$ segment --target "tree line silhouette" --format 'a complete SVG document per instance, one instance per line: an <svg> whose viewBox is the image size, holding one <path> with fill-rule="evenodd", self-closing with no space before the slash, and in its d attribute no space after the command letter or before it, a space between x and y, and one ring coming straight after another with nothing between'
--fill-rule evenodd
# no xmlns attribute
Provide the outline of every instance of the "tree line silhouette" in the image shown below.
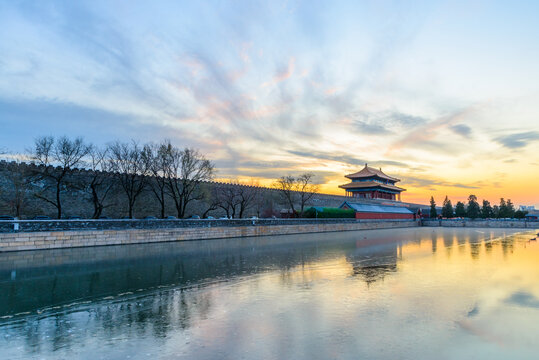
<svg viewBox="0 0 539 360"><path fill-rule="evenodd" d="M93 209L92 219L103 218L104 210L114 205L115 196L123 196L126 206L127 217L132 219L138 201L143 193L150 193L159 207L159 217L166 218L166 203L172 203L178 218L185 218L194 211L193 203L203 204L197 210L203 218L216 211L230 218L244 217L250 209L260 216L263 206L271 208L269 216L273 215L273 202L254 181L246 185L235 179L225 182L214 182L216 170L214 164L199 151L192 148L179 148L167 140L157 143L141 144L134 140L127 142L116 141L101 147L88 143L81 138L42 136L35 139L33 146L21 156L36 166L9 166L6 174L7 186L0 188L0 198L10 204L15 216L20 218L29 197L36 198L52 207L58 219L65 217L65 194L75 192L91 202ZM301 214L318 187L312 183L314 174L307 173L297 176L284 176L275 181L273 187L283 205L292 209L293 214ZM84 176L76 176L82 169L86 170ZM294 208L299 204L299 212Z"/></svg>
<svg viewBox="0 0 539 360"><path fill-rule="evenodd" d="M493 205L487 200L482 200L482 204L480 205L476 196L472 194L467 198L467 204L460 201L453 207L451 200L446 196L443 202L440 215L436 208L436 204L433 197L431 195L430 204L430 217L433 218L440 216L444 218L462 218L464 217L473 219L480 218L486 219L493 218L497 219L504 218L513 218L520 219L525 218L528 211L516 210L514 205L510 199L501 198L499 205Z"/></svg>

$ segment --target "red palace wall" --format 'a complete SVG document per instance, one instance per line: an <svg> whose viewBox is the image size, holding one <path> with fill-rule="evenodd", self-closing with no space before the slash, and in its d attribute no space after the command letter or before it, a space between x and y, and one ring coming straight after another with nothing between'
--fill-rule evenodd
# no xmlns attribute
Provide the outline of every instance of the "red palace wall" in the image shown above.
<svg viewBox="0 0 539 360"><path fill-rule="evenodd" d="M390 213L368 213L356 212L355 217L357 219L414 219L414 214L410 214Z"/></svg>

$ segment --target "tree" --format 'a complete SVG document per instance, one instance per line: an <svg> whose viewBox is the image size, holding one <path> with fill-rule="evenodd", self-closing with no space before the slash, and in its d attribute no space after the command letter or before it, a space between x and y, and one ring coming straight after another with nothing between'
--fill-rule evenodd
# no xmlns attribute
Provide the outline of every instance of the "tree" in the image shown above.
<svg viewBox="0 0 539 360"><path fill-rule="evenodd" d="M314 173L305 173L300 175L296 178L290 175L281 177L274 183L274 187L278 190L283 202L288 205L294 216L297 215L295 204L299 204L300 210L299 215L303 214L305 206L311 199L318 190L318 185L312 183L314 177Z"/></svg>
<svg viewBox="0 0 539 360"><path fill-rule="evenodd" d="M215 204L215 207L223 209L229 218L243 218L246 211L255 206L258 193L258 190L256 186L242 184L238 181L230 181L229 183L223 184L216 184L213 186L212 197L213 201L209 204Z"/></svg>
<svg viewBox="0 0 539 360"><path fill-rule="evenodd" d="M430 202L430 215L429 213L430 218L436 218L437 216L436 204L434 199L432 195L431 197Z"/></svg>
<svg viewBox="0 0 539 360"><path fill-rule="evenodd" d="M207 205L201 216L203 218L207 218L210 212L217 210L220 206L219 192L217 189L217 184L202 184L200 190L202 197L202 201Z"/></svg>
<svg viewBox="0 0 539 360"><path fill-rule="evenodd" d="M128 203L128 214L129 218L133 218L134 206L137 198L143 191L147 185L148 163L140 146L135 140L128 143L122 143L118 141L108 146L108 161L110 168L114 173L116 180L126 195Z"/></svg>
<svg viewBox="0 0 539 360"><path fill-rule="evenodd" d="M177 212L178 218L184 218L188 205L194 200L204 200L204 193L201 189L203 181L209 181L213 178L215 170L211 161L206 159L198 150L187 148L180 150L169 143L167 146L167 155L169 160L169 164L165 175L168 194L173 199Z"/></svg>
<svg viewBox="0 0 539 360"><path fill-rule="evenodd" d="M450 218L454 217L454 213L453 208L451 201L451 199L450 201L446 195L444 202L443 203L442 212L442 216L446 218Z"/></svg>
<svg viewBox="0 0 539 360"><path fill-rule="evenodd" d="M18 162L13 162L8 165L6 177L9 185L12 188L5 193L4 198L11 207L15 217L20 218L26 201L32 179L31 173L26 165Z"/></svg>
<svg viewBox="0 0 539 360"><path fill-rule="evenodd" d="M512 199L508 199L506 203L507 215L507 217L512 218L514 217L515 213L515 209L513 204L511 200Z"/></svg>
<svg viewBox="0 0 539 360"><path fill-rule="evenodd" d="M498 205L494 205L492 208L492 217L495 218L500 218L500 210Z"/></svg>
<svg viewBox="0 0 539 360"><path fill-rule="evenodd" d="M165 219L165 205L167 185L167 180L166 176L170 171L170 158L169 154L172 146L169 141L167 141L159 145L153 144L145 147L144 156L147 166L152 177L149 182L149 186L151 190L160 204L160 217Z"/></svg>
<svg viewBox="0 0 539 360"><path fill-rule="evenodd" d="M500 200L499 213L499 217L502 218L511 218L514 216L514 212L515 212L514 206L510 199L507 200L507 203L502 197Z"/></svg>
<svg viewBox="0 0 539 360"><path fill-rule="evenodd" d="M295 178L290 175L284 176L275 181L274 187L278 190L283 202L287 204L294 215L296 214L295 205L295 194L294 190L295 186Z"/></svg>
<svg viewBox="0 0 539 360"><path fill-rule="evenodd" d="M213 198L216 199L216 205L220 208L225 211L227 218L235 218L238 208L240 201L240 197L238 196L238 192L235 185L227 184L214 185L214 191Z"/></svg>
<svg viewBox="0 0 539 360"><path fill-rule="evenodd" d="M518 219L522 219L525 218L525 217L528 213L528 211L517 210L514 215L514 218Z"/></svg>
<svg viewBox="0 0 539 360"><path fill-rule="evenodd" d="M91 170L90 181L88 184L87 191L90 195L94 210L92 218L96 219L100 218L105 208L112 206L112 204L107 204L106 200L110 192L114 188L114 183L110 169L109 162L107 161L108 157L108 149L100 149L93 145L89 153L88 158L89 170Z"/></svg>
<svg viewBox="0 0 539 360"><path fill-rule="evenodd" d="M315 175L312 173L305 173L298 176L296 181L297 183L297 192L299 193L300 207L300 215L302 215L304 211L305 206L319 189L318 185L312 183Z"/></svg>
<svg viewBox="0 0 539 360"><path fill-rule="evenodd" d="M66 178L78 167L84 165L83 158L90 152L91 146L87 144L79 137L73 140L64 136L56 139L51 136L44 136L36 139L30 157L36 164L41 166L36 174L37 180L41 180L45 181L45 185L42 191L35 196L57 208L57 218L61 220L62 214L62 201L61 196L62 192L66 190ZM51 198L46 192L52 187L55 196ZM57 164L59 168L52 166Z"/></svg>
<svg viewBox="0 0 539 360"><path fill-rule="evenodd" d="M489 218L493 217L493 211L492 206L491 206L489 201L485 200L483 200L482 205L481 214L482 218Z"/></svg>
<svg viewBox="0 0 539 360"><path fill-rule="evenodd" d="M236 186L237 188L237 192L239 200L239 218L243 218L246 211L255 206L258 193L258 189L252 185L247 185L238 183Z"/></svg>
<svg viewBox="0 0 539 360"><path fill-rule="evenodd" d="M455 207L455 215L458 217L465 217L466 215L466 211L465 206L463 202L458 201Z"/></svg>
<svg viewBox="0 0 539 360"><path fill-rule="evenodd" d="M469 218L474 219L478 218L481 214L481 210L479 205L477 201L477 197L474 195L470 195L468 198L467 215Z"/></svg>

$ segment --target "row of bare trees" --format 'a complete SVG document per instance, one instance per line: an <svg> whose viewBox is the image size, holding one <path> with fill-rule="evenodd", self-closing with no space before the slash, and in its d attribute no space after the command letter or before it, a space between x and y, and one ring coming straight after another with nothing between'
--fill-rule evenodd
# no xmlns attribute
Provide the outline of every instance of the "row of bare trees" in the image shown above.
<svg viewBox="0 0 539 360"><path fill-rule="evenodd" d="M140 145L137 141L125 142L115 142L103 148L85 143L82 138L70 139L66 137L57 138L46 136L35 139L34 147L30 150L30 159L39 166L33 180L41 183L41 191L34 195L55 207L58 219L63 216L62 203L62 195L67 187L76 188L77 184L69 183L68 179L75 170L83 167L92 170L89 183L77 185L90 193L94 209L93 218L99 218L106 207L110 206L107 202L107 198L113 186L118 186L125 195L128 208L128 216L132 219L137 198L148 188L153 192L160 205L160 215L165 218L165 198L170 197L173 201L179 218L183 218L190 203L194 200L202 199L204 193L199 189L202 182L211 180L214 175L214 165L195 149L174 147L169 140L158 144L150 144Z"/></svg>
<svg viewBox="0 0 539 360"><path fill-rule="evenodd" d="M226 183L215 183L210 186L205 185L214 178L215 170L213 163L197 150L189 148L180 149L167 140L160 143L141 144L135 141L111 143L102 148L88 143L81 138L43 136L36 139L27 156L38 167L19 167L18 171L14 168L6 172L11 186L9 201L17 217L21 216L22 208L28 195L28 189L32 186L32 195L55 208L57 218L62 218L65 212L64 198L69 191L72 198L75 191L81 193L93 204L93 218L100 218L108 207L113 206L118 193L124 195L128 216L132 219L137 201L144 192L151 192L158 205L161 219L166 216L166 204L173 204L178 218L183 218L190 212L190 205L195 201L201 201L207 207L199 209L202 217L206 217L213 211L219 211L229 218L242 218L249 212L260 216L263 212L270 216L274 214L273 195L259 187L257 183L244 184L233 180ZM284 176L276 180L273 185L282 205L287 206L289 216L300 216L319 188L313 183L314 174L306 173L296 177ZM84 176L75 176L79 169L88 169Z"/></svg>
<svg viewBox="0 0 539 360"><path fill-rule="evenodd" d="M314 175L313 173L305 173L295 177L290 175L286 176L283 176L276 181L273 186L279 191L284 204L288 205L292 216L302 216L306 206L310 201L314 195L314 194L318 192L319 186L313 183ZM299 205L299 210L298 212L297 205Z"/></svg>

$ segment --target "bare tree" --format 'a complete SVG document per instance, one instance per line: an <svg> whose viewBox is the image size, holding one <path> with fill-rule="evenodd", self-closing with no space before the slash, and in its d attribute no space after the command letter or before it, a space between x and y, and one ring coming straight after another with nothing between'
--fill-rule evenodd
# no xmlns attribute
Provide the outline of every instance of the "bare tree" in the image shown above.
<svg viewBox="0 0 539 360"><path fill-rule="evenodd" d="M312 173L305 173L298 176L297 178L292 176L283 176L274 182L274 186L278 191L284 203L289 206L289 208L294 216L297 215L296 206L297 203L299 206L299 215L303 214L305 206L312 198L318 190L318 185L313 184L314 174Z"/></svg>
<svg viewBox="0 0 539 360"><path fill-rule="evenodd" d="M146 187L148 171L148 163L144 154L144 149L135 141L128 143L122 143L118 141L108 146L108 163L118 183L126 195L128 203L128 214L130 218L133 218L134 205L138 197Z"/></svg>
<svg viewBox="0 0 539 360"><path fill-rule="evenodd" d="M32 179L32 175L26 165L18 162L12 162L8 165L6 177L11 187L6 193L5 199L11 207L14 214L17 218L20 218L30 190L30 186Z"/></svg>
<svg viewBox="0 0 539 360"><path fill-rule="evenodd" d="M296 190L299 196L300 210L300 214L302 215L304 211L305 205L311 200L315 193L317 193L319 188L317 184L313 184L314 174L312 173L305 173L300 175L296 179Z"/></svg>
<svg viewBox="0 0 539 360"><path fill-rule="evenodd" d="M36 175L39 180L45 180L45 185L41 192L35 194L36 197L56 207L57 211L57 218L61 220L62 214L62 205L61 196L62 192L66 190L66 178L78 167L84 164L83 159L90 151L91 147L80 137L72 140L64 136L56 139L50 136L43 136L35 140L34 148L30 155L32 160L38 165L42 165ZM53 188L55 196L52 198L48 196L47 191L50 187ZM56 169L54 165L60 166ZM47 184L52 182L51 186Z"/></svg>
<svg viewBox="0 0 539 360"><path fill-rule="evenodd" d="M172 146L168 146L168 154L170 162L168 168L166 176L165 174L168 194L173 199L177 212L178 218L184 218L188 205L194 200L203 200L204 194L200 189L202 181L208 181L212 179L214 174L214 165L196 150L188 148L181 150Z"/></svg>
<svg viewBox="0 0 539 360"><path fill-rule="evenodd" d="M256 202L258 194L259 193L258 188L252 185L245 185L240 184L236 185L238 194L239 202L239 218L243 218L246 211L247 211L256 205Z"/></svg>
<svg viewBox="0 0 539 360"><path fill-rule="evenodd" d="M94 210L92 218L96 219L100 218L105 208L112 206L109 202L108 204L106 200L110 192L114 186L114 182L112 178L112 174L109 172L108 149L100 149L94 146L92 146L89 156L88 164L91 171L91 175L87 190L90 194Z"/></svg>
<svg viewBox="0 0 539 360"><path fill-rule="evenodd" d="M226 184L220 184L214 188L214 196L217 200L217 206L225 211L227 218L235 218L237 210L239 203L239 198L236 190L233 186Z"/></svg>
<svg viewBox="0 0 539 360"><path fill-rule="evenodd" d="M223 209L229 218L242 218L249 209L255 206L255 201L258 194L258 188L254 186L241 184L239 181L229 181L228 183L220 184L214 184L211 196L215 207Z"/></svg>
<svg viewBox="0 0 539 360"><path fill-rule="evenodd" d="M148 163L147 166L152 178L149 182L149 186L158 201L160 205L160 217L165 218L165 203L167 192L167 180L166 176L170 173L171 158L169 155L172 151L172 146L169 140L159 145L154 144L147 146L144 152L145 160Z"/></svg>
<svg viewBox="0 0 539 360"><path fill-rule="evenodd" d="M217 210L220 206L220 200L217 195L219 191L216 191L216 184L203 183L205 184L201 184L200 191L203 197L202 201L206 204L206 208L200 217L207 218L210 212Z"/></svg>
<svg viewBox="0 0 539 360"><path fill-rule="evenodd" d="M274 182L274 187L278 190L282 200L285 204L289 206L289 208L292 212L292 214L296 214L295 205L295 177L288 175L290 176L282 176L281 178L277 179L275 183Z"/></svg>

